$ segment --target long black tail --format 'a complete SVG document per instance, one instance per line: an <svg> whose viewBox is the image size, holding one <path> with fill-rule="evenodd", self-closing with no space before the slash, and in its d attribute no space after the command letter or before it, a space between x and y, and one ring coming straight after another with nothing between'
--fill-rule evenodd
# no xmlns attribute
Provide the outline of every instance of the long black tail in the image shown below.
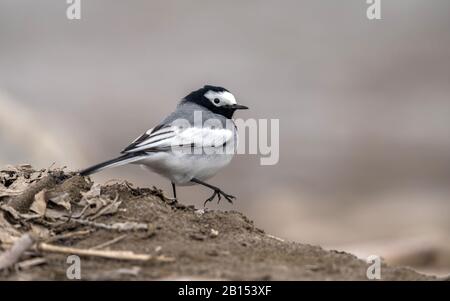
<svg viewBox="0 0 450 301"><path fill-rule="evenodd" d="M87 176L105 169L109 168L123 165L137 161L141 159L143 155L133 153L131 154L125 154L116 158L103 162L83 170L78 173L82 176Z"/></svg>

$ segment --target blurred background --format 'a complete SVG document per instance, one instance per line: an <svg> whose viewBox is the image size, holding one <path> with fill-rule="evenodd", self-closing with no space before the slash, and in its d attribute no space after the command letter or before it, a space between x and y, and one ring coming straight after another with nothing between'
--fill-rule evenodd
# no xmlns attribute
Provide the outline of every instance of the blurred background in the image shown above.
<svg viewBox="0 0 450 301"><path fill-rule="evenodd" d="M66 0L0 0L0 165L29 163L38 168L67 165L71 169L79 169L117 155L134 138L157 123L174 108L181 97L205 84L221 85L231 90L240 102L249 106L252 110L237 113L239 118L280 118L280 162L273 166L261 166L257 155L241 155L210 182L239 197L234 206L224 202L211 208L242 211L267 232L285 239L352 252L363 259L372 254L383 256L390 263L411 266L421 271L442 275L450 273L450 11L450 2L446 0L408 0L382 1L382 21L369 21L366 17L367 1L304 0L280 1L252 0L242 1L180 0L140 1L98 0L81 1L81 21L69 21L66 17ZM157 186L170 192L168 181L134 166L126 166L92 176L98 183L113 179L126 179L140 186ZM200 187L186 187L179 190L183 203L200 206L211 192Z"/></svg>

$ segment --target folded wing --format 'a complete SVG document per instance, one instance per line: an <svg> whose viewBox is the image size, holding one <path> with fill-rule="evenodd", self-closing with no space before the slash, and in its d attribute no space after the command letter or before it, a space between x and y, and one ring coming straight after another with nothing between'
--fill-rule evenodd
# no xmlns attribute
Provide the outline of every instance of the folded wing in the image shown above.
<svg viewBox="0 0 450 301"><path fill-rule="evenodd" d="M125 153L148 152L164 151L168 151L174 148L186 147L195 148L213 148L225 146L233 137L233 131L226 128L218 128L204 127L200 128L196 127L191 127L183 128L172 126L163 126L156 129L151 129L141 136L139 137L122 152Z"/></svg>

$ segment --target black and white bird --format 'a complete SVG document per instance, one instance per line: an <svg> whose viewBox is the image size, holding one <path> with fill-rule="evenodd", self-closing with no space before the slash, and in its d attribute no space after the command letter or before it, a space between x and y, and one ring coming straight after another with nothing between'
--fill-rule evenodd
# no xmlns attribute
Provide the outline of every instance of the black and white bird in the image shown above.
<svg viewBox="0 0 450 301"><path fill-rule="evenodd" d="M167 178L171 181L175 200L177 198L176 185L183 186L198 184L205 186L213 190L213 194L205 201L205 205L217 196L219 203L222 196L231 203L235 197L204 181L212 177L220 170L231 162L237 147L237 130L232 118L236 110L243 109L248 109L248 107L237 104L235 97L227 89L216 86L207 85L202 88L192 92L182 99L174 111L155 127L147 131L136 139L122 151L122 155L118 157L96 165L81 171L79 175L86 176L108 168L120 166L127 164L138 164Z"/></svg>

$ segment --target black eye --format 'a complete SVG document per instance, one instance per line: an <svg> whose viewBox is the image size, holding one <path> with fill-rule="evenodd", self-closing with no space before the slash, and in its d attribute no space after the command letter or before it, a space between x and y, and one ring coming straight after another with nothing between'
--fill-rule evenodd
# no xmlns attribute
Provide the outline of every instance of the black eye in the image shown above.
<svg viewBox="0 0 450 301"><path fill-rule="evenodd" d="M215 98L214 101L215 104L219 104L220 102L221 101L217 98Z"/></svg>

